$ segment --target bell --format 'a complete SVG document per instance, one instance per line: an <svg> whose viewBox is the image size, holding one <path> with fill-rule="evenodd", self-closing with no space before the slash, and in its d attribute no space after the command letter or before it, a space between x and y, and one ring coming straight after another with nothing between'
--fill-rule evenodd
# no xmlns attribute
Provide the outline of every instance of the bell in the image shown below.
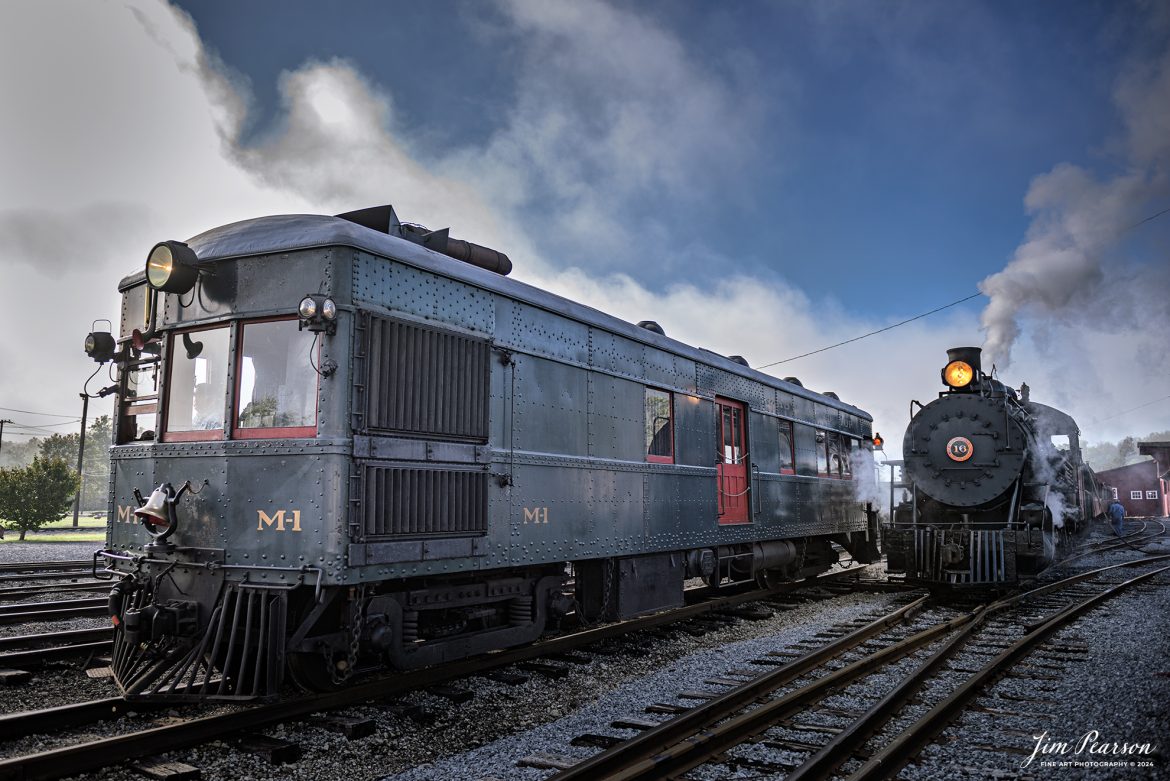
<svg viewBox="0 0 1170 781"><path fill-rule="evenodd" d="M168 504L168 492L164 484L153 491L145 505L135 510L134 514L151 527L158 529L167 529L171 526Z"/></svg>

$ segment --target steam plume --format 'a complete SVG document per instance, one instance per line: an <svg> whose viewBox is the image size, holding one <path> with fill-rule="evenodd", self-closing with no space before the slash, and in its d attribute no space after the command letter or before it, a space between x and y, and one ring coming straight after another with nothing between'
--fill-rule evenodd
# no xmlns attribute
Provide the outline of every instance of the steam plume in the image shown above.
<svg viewBox="0 0 1170 781"><path fill-rule="evenodd" d="M1105 330L1163 332L1170 321L1170 308L1163 293L1170 281L1170 264L1166 264L1165 247L1156 249L1152 264L1127 257L1125 242L1137 234L1129 229L1166 206L1170 188L1170 55L1169 51L1148 67L1134 69L1118 85L1113 95L1126 129L1124 140L1125 170L1110 178L1100 178L1086 169L1065 162L1033 180L1024 203L1033 220L1024 243L1019 246L1007 267L980 282L980 289L991 299L982 315L988 357L1002 369L1009 365L1023 316L1041 321L1043 330L1089 324Z"/></svg>

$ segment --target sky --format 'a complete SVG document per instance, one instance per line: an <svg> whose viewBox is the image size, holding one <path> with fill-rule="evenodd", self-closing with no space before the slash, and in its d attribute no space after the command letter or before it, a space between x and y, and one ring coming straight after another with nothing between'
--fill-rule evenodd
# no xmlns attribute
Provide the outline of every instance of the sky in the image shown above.
<svg viewBox="0 0 1170 781"><path fill-rule="evenodd" d="M12 419L4 439L73 430L82 384L96 367L81 350L95 319L118 319L117 280L138 269L156 241L187 238L217 225L272 213L330 214L391 202L403 219L508 252L518 278L631 321L656 319L671 337L764 366L879 330L973 295L968 301L850 344L765 368L869 410L896 458L913 399L934 399L947 347L984 346L985 368L1077 418L1088 441L1170 430L1170 6L1163 2L786 2L450 0L431 2L194 2L15 0L0 5L0 326L0 417ZM91 404L91 415L111 410L104 399Z"/></svg>

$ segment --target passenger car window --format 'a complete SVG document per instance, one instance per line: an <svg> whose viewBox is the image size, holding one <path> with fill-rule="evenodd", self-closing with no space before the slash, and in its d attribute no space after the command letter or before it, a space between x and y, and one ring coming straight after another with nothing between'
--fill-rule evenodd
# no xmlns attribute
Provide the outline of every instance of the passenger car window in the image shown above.
<svg viewBox="0 0 1170 781"><path fill-rule="evenodd" d="M245 323L241 330L237 384L236 417L236 436L243 438L316 436L318 374L311 363L317 359L309 354L318 348L312 332L299 330L296 319Z"/></svg>
<svg viewBox="0 0 1170 781"><path fill-rule="evenodd" d="M843 476L848 479L852 479L852 468L853 454L859 449L859 445L858 441L850 437L842 437L843 447Z"/></svg>
<svg viewBox="0 0 1170 781"><path fill-rule="evenodd" d="M645 440L647 462L673 463L672 393L647 387L645 391Z"/></svg>
<svg viewBox="0 0 1170 781"><path fill-rule="evenodd" d="M816 441L817 472L821 475L828 474L829 470L828 451L828 438L825 431L815 431Z"/></svg>
<svg viewBox="0 0 1170 781"><path fill-rule="evenodd" d="M227 326L219 326L214 328L176 333L170 337L169 354L169 376L167 387L164 440L181 441L221 438L224 428L224 411L226 403L229 344L229 330Z"/></svg>
<svg viewBox="0 0 1170 781"><path fill-rule="evenodd" d="M793 442L793 422L781 420L779 430L779 471L783 474L794 474L794 468L795 464Z"/></svg>

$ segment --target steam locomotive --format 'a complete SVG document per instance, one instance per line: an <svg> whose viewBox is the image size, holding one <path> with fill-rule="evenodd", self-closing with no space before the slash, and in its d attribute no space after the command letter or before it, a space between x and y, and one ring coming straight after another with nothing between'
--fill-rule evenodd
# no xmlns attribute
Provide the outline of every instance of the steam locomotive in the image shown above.
<svg viewBox="0 0 1170 781"><path fill-rule="evenodd" d="M872 417L835 397L751 370L741 357L728 358L672 340L651 320L634 325L506 277L512 262L501 252L408 224L387 205L334 216L290 215L247 220L152 248L144 270L123 279L119 335L94 331L85 342L90 357L116 366L116 420L110 495L112 526L94 562L117 581L110 594L115 679L129 698L237 699L274 697L287 676L308 690L342 686L357 671L374 667L412 668L533 641L556 622L611 620L682 604L685 579L702 578L710 585L799 577L828 569L844 548L858 561L876 561L877 518L855 485L872 472Z"/></svg>
<svg viewBox="0 0 1170 781"><path fill-rule="evenodd" d="M1075 539L1085 534L1092 519L1103 514L1108 493L1082 458L1077 424L1067 413L1030 400L1026 383L1019 392L981 371L981 348L951 348L941 379L948 389L926 406L918 405L905 434L903 449L907 496L893 513L893 521L882 530L888 571L904 573L909 582L949 588L1002 588L1035 576L1061 557Z"/></svg>

